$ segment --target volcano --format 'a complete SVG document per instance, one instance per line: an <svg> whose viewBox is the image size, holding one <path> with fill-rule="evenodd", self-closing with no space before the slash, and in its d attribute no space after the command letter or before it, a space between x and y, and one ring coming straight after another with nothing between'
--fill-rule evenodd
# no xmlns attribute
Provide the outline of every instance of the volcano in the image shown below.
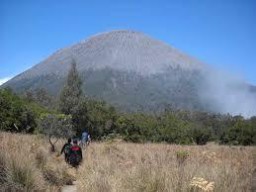
<svg viewBox="0 0 256 192"><path fill-rule="evenodd" d="M18 75L4 84L3 87L11 87L16 93L22 93L40 88L44 88L52 95L58 96L65 83L72 61L76 62L77 69L81 77L83 84L83 91L89 97L105 100L119 109L126 111L149 111L170 106L177 109L202 110L218 111L213 105L209 105L200 95L202 84L204 88L208 87L205 83L209 66L198 60L184 53L163 42L150 37L143 33L129 30L120 30L97 34L71 46L58 50L47 58L26 71Z"/></svg>

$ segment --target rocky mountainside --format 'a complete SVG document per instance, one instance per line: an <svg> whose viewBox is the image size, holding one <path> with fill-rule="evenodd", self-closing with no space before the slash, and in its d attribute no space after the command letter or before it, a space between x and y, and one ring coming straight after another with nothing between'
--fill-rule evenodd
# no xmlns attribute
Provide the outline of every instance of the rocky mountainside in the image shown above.
<svg viewBox="0 0 256 192"><path fill-rule="evenodd" d="M176 108L203 110L210 110L219 111L211 107L206 100L201 98L201 88L207 89L212 84L206 84L206 73L208 66L194 58L189 56L162 42L154 39L142 33L132 31L122 30L103 33L91 37L72 46L59 50L37 65L15 77L3 85L13 88L17 92L21 93L25 91L40 88L46 88L52 95L57 95L62 88L73 59L76 63L83 82L83 89L88 96L106 100L120 109L128 111L149 110L163 107L167 105Z"/></svg>

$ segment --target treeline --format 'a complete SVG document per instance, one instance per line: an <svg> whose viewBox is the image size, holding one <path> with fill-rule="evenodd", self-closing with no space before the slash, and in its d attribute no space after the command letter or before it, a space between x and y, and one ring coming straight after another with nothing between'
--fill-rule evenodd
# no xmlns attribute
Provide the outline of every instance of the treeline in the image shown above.
<svg viewBox="0 0 256 192"><path fill-rule="evenodd" d="M76 119L81 122L81 126L72 132L79 134L86 128L91 134L94 140L110 139L118 137L127 141L138 142L161 142L183 144L205 144L210 141L216 141L222 144L243 145L256 145L256 117L251 117L250 119L246 119L241 116L236 116L186 111L178 111L166 110L162 113L153 115L140 113L129 114L125 113L118 113L115 108L102 101L97 101L90 99L85 99L80 103L79 110ZM0 92L0 103L1 107L0 114L0 129L6 131L19 132L36 133L40 132L42 122L46 123L45 127L52 130L53 135L58 135L58 129L62 129L64 125L70 129L74 129L67 120L70 116L62 114L59 111L47 109L37 104L33 101L29 101L16 95L11 90L3 89ZM57 125L57 122L64 121L62 124ZM51 117L57 119L52 121ZM50 121L47 125L47 121ZM48 130L43 133L47 133Z"/></svg>
<svg viewBox="0 0 256 192"><path fill-rule="evenodd" d="M245 119L241 116L235 116L215 114L205 113L200 112L178 111L175 112L167 110L161 114L157 115L134 114L121 116L117 120L117 126L121 135L123 135L125 140L140 142L145 142L149 141L154 142L162 142L182 144L191 144L193 143L201 145L205 144L210 141L215 141L221 144L244 145L256 145L256 116L249 119Z"/></svg>
<svg viewBox="0 0 256 192"><path fill-rule="evenodd" d="M67 79L67 82L60 95L59 99L54 99L44 90L39 89L34 91L30 91L23 95L22 97L18 96L9 89L0 89L0 129L6 131L10 131L32 133L42 133L52 137L67 137L81 134L84 129L88 130L94 140L99 140L117 138L133 142L161 142L181 144L196 144L203 145L210 141L214 141L221 144L242 145L256 145L256 116L246 119L241 116L234 116L191 111L173 110L169 108L161 112L148 114L144 113L125 113L117 112L114 107L109 105L103 101L97 101L93 99L85 97L81 89L81 81L77 72L75 63L73 63Z"/></svg>

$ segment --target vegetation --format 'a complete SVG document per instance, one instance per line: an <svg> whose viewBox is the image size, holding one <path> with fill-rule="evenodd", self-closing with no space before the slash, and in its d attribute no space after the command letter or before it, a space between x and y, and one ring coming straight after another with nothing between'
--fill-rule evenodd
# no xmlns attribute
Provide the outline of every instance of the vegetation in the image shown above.
<svg viewBox="0 0 256 192"><path fill-rule="evenodd" d="M181 144L196 144L203 145L210 141L214 141L221 144L236 145L256 145L256 116L246 119L241 116L224 115L200 112L165 110L164 112L155 114L135 113L121 113L116 111L115 108L102 101L97 101L89 98L81 97L74 113L70 115L61 114L62 111L50 110L39 105L33 101L29 101L21 98L8 89L0 89L0 96L1 109L0 114L0 128L5 131L35 133L43 133L49 136L62 137L66 137L71 134L66 135L60 133L70 133L79 135L85 127L91 133L92 139L97 140L116 138L120 138L126 141L137 142L161 142Z"/></svg>
<svg viewBox="0 0 256 192"><path fill-rule="evenodd" d="M65 184L70 184L74 178L74 171L59 157L57 155L61 148L64 141L62 141L56 146L57 152L53 153L49 151L47 145L48 141L39 135L15 134L1 132L0 135L1 142L0 149L0 191L59 191L60 187Z"/></svg>
<svg viewBox="0 0 256 192"><path fill-rule="evenodd" d="M97 140L119 138L128 141L141 143L146 142L160 142L182 144L194 144L203 145L210 141L214 141L222 144L235 145L256 145L256 117L251 117L250 119L246 119L241 116L234 116L194 111L174 110L168 105L164 111L152 113L123 113L119 112L112 106L103 101L98 101L87 97L83 94L80 77L77 70L75 61L73 61L68 76L67 81L60 95L58 109L56 103L44 89L38 89L34 92L30 91L22 98L13 93L10 89L0 89L0 104L1 108L0 115L0 129L6 131L36 133L45 133L48 137L54 151L54 143L51 138L67 137L76 134L78 137L85 128L91 133L92 139Z"/></svg>
<svg viewBox="0 0 256 192"><path fill-rule="evenodd" d="M56 108L55 104L56 102L52 95L49 94L46 89L42 88L38 88L34 90L33 91L29 90L24 93L23 96L24 99L29 102L35 102L39 105L44 107L48 109L52 109Z"/></svg>
<svg viewBox="0 0 256 192"><path fill-rule="evenodd" d="M256 116L246 119L241 116L235 116L193 111L175 110L167 106L164 111L147 113L121 113L112 106L103 101L97 100L84 96L81 90L79 77L75 64L72 64L67 83L63 90L59 100L54 100L44 91L31 92L21 98L9 89L0 89L0 142L0 191L58 191L63 185L72 183L76 178L78 191L189 191L249 191L253 174L255 147L220 146L211 144L206 145L210 140L225 145L256 145ZM89 131L94 141L106 141L101 143L93 142L87 150L84 162L76 173L65 162L59 154L65 138L75 135L79 136L85 127ZM7 132L36 133L33 135L6 133ZM191 144L204 145L199 147L195 146L187 146ZM123 141L134 142L125 144ZM42 137L42 133L48 138ZM50 151L48 147L48 141L50 145Z"/></svg>
<svg viewBox="0 0 256 192"><path fill-rule="evenodd" d="M89 191L93 192L104 191L129 191L138 192L161 191L165 192L178 191L187 192L220 191L231 192L250 191L253 168L253 157L252 153L256 149L252 147L233 147L213 145L195 146L168 145L166 144L145 144L123 143L118 140L111 142L93 143L86 152L85 163L82 164L78 171L77 180L77 185L78 191Z"/></svg>
<svg viewBox="0 0 256 192"><path fill-rule="evenodd" d="M71 68L68 75L66 84L63 89L60 96L60 111L65 114L68 115L73 114L78 106L80 99L82 95L82 91L81 87L82 83L79 76L78 72L76 68L76 64L75 61L72 61Z"/></svg>
<svg viewBox="0 0 256 192"><path fill-rule="evenodd" d="M103 191L164 191L180 191L189 192L194 191L198 192L205 191L220 191L231 192L250 191L254 165L253 163L255 151L254 147L221 146L210 144L202 146L188 146L160 144L139 144L122 142L119 140L108 142L94 142L87 148L83 163L77 171L65 164L64 157L58 155L65 140L61 139L56 146L56 152L53 153L48 150L48 143L47 139L38 135L17 134L0 132L1 143L0 148L0 191L59 191L62 186L76 180L77 191L90 191L94 192Z"/></svg>
<svg viewBox="0 0 256 192"><path fill-rule="evenodd" d="M250 145L256 145L256 116L247 119L241 116L232 116L228 114L217 114L203 112L204 107L197 104L197 95L189 90L197 83L189 81L195 76L200 78L199 74L172 70L174 75L163 75L150 79L122 74L108 75L114 71L106 69L106 74L97 72L98 86L90 87L96 91L100 88L104 89L106 98L114 100L120 104L123 97L129 97L125 101L134 101L133 103L127 102L122 106L128 106L132 109L138 109L138 103L149 107L149 113L142 112L122 113L104 101L96 100L84 95L82 89L82 83L74 59L64 87L60 93L60 97L55 99L43 88L26 91L21 97L17 95L10 89L0 89L0 191L59 191L64 184L71 184L73 180L77 180L78 191L176 191L192 192L207 191L248 191L252 188L250 182L255 176L255 148ZM84 162L76 171L69 167L59 153L65 138L75 136L80 136L84 129L88 130L94 142L86 150ZM175 83L170 86L164 85L167 91L161 92L169 96L161 101L162 96L158 94L161 90L163 79L178 82L187 87L183 90ZM160 102L166 110L150 111L150 107L155 108ZM177 110L180 106L176 106L175 101L195 111L183 110ZM47 78L39 77L38 81L47 83ZM116 93L112 94L113 83L118 88ZM173 106L164 105L171 99ZM124 81L130 78L139 78L134 81ZM171 95L168 90L174 90L175 94ZM125 79L117 83L115 79ZM230 145L243 145L249 147L235 146ZM199 147L190 145L204 145ZM50 142L50 151L47 147ZM148 86L154 84L154 88ZM213 144L215 142L223 145ZM134 82L130 84L125 82Z"/></svg>
<svg viewBox="0 0 256 192"><path fill-rule="evenodd" d="M40 132L48 136L48 140L51 146L51 151L54 152L55 152L55 144L58 142L59 138L72 138L70 137L74 136L74 132L72 128L72 122L70 116L64 115L59 115L49 114L44 116L43 116L40 118L38 128L39 126L39 132Z"/></svg>
<svg viewBox="0 0 256 192"><path fill-rule="evenodd" d="M66 84L61 92L60 97L59 107L61 112L67 115L70 115L72 119L72 124L75 131L78 134L82 132L83 127L87 125L87 118L86 111L87 113L86 107L84 104L82 88L81 89L82 82L76 68L76 64L74 60L73 61L72 59L71 68L68 75Z"/></svg>
<svg viewBox="0 0 256 192"><path fill-rule="evenodd" d="M0 113L0 130L10 131L23 132L33 132L36 126L36 120L35 122L36 114L34 110L32 109L35 109L19 97L13 93L10 89L0 89L0 104L1 108Z"/></svg>

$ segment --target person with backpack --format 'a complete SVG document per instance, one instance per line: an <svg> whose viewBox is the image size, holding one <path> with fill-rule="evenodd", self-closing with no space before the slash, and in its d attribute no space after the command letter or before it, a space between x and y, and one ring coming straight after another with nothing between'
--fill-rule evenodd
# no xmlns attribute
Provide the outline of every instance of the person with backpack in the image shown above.
<svg viewBox="0 0 256 192"><path fill-rule="evenodd" d="M83 149L86 145L89 145L90 139L90 135L85 129L84 132L83 131L81 139Z"/></svg>
<svg viewBox="0 0 256 192"><path fill-rule="evenodd" d="M64 153L66 163L67 162L68 162L69 157L71 148L72 146L71 142L71 138L69 138L67 144L66 142L62 148L61 153L61 154Z"/></svg>
<svg viewBox="0 0 256 192"><path fill-rule="evenodd" d="M74 140L73 143L73 145L70 150L70 154L68 160L69 164L74 167L78 167L82 161L83 158L82 153L81 147L78 146L78 144L77 140Z"/></svg>

